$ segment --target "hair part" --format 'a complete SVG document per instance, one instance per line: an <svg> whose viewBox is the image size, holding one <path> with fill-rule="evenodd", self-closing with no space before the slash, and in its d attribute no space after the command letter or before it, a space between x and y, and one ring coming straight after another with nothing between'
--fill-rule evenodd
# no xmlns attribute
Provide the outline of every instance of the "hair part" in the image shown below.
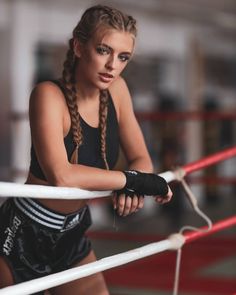
<svg viewBox="0 0 236 295"><path fill-rule="evenodd" d="M75 145L75 149L70 160L71 163L78 164L78 150L83 141L83 137L77 103L77 93L75 85L75 73L76 63L80 61L75 57L74 48L74 40L77 39L82 44L86 44L94 35L101 28L113 29L129 33L136 37L137 34L136 21L132 16L127 15L116 9L106 6L100 5L96 5L89 8L85 11L76 27L74 28L72 37L69 41L69 46L63 68L61 84L63 88L65 96L71 119L71 125L73 136L73 140ZM101 150L101 155L106 169L110 169L106 157L106 128L108 108L108 90L101 90L100 93L99 120L99 126L101 134L100 140Z"/></svg>
<svg viewBox="0 0 236 295"><path fill-rule="evenodd" d="M73 31L73 37L77 39L82 43L86 43L101 26L114 29L125 32L128 32L136 37L137 34L136 21L132 16L127 15L116 9L106 6L101 5L97 5L87 9L82 16L81 19Z"/></svg>

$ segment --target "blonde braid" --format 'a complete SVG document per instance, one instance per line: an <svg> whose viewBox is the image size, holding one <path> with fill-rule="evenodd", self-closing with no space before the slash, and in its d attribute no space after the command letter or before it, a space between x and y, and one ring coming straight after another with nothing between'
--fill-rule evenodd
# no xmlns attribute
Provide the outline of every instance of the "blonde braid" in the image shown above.
<svg viewBox="0 0 236 295"><path fill-rule="evenodd" d="M100 91L100 97L99 116L99 124L101 135L100 141L101 145L101 155L105 165L105 167L108 171L109 169L109 167L106 156L106 135L107 125L108 105L108 94L107 90L102 90L104 91Z"/></svg>
<svg viewBox="0 0 236 295"><path fill-rule="evenodd" d="M80 123L78 108L76 99L77 97L76 91L74 74L76 61L75 58L73 47L73 39L70 39L69 44L69 48L67 52L67 57L64 63L64 67L62 75L62 85L64 92L71 119L71 125L73 137L73 139L75 146L75 150L74 150L70 160L71 163L78 163L78 149L79 147L82 143L82 129Z"/></svg>

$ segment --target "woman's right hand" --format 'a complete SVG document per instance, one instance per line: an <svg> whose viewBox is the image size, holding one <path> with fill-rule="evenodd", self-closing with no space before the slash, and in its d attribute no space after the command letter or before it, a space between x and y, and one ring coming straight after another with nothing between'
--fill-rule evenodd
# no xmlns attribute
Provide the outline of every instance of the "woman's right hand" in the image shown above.
<svg viewBox="0 0 236 295"><path fill-rule="evenodd" d="M144 196L139 196L135 195L131 196L133 197L122 194L114 193L113 198L113 207L116 211L117 210L118 215L122 216L126 216L136 212L144 206Z"/></svg>
<svg viewBox="0 0 236 295"><path fill-rule="evenodd" d="M114 194L113 201L114 209L117 209L119 215L126 216L132 213L136 212L143 207L144 203L144 195L154 196L155 200L160 204L164 204L170 201L173 194L165 179L161 177L156 174L150 173L145 173L134 170L129 171L125 171L124 173L126 177L126 183L124 187L120 190L115 191L115 196Z"/></svg>
<svg viewBox="0 0 236 295"><path fill-rule="evenodd" d="M120 194L123 193L127 195L135 195L133 194L141 195L156 196L161 195L159 196L164 196L168 195L169 191L169 187L165 179L157 174L140 172L135 170L131 170L127 171L122 172L125 174L126 178L126 182L125 186L120 190L115 191Z"/></svg>

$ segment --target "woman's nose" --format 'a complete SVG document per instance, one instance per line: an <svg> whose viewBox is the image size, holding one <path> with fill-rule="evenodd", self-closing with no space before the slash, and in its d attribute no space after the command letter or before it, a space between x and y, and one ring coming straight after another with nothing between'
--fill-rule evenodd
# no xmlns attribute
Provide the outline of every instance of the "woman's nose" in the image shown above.
<svg viewBox="0 0 236 295"><path fill-rule="evenodd" d="M109 59L107 61L106 65L105 65L107 69L111 70L115 69L115 57L113 56L109 56Z"/></svg>

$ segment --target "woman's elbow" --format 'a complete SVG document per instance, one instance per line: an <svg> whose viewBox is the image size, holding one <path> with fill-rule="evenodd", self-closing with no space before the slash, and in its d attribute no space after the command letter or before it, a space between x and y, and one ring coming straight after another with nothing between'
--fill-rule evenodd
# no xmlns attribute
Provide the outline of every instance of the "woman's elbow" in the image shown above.
<svg viewBox="0 0 236 295"><path fill-rule="evenodd" d="M147 172L152 173L154 172L154 167L152 162L151 159L150 159L147 164L147 168L146 166Z"/></svg>
<svg viewBox="0 0 236 295"><path fill-rule="evenodd" d="M48 175L47 180L48 178L48 183L53 186L60 187L70 187L71 185L69 181L68 172L67 174L66 169L57 169L57 171L54 171Z"/></svg>
<svg viewBox="0 0 236 295"><path fill-rule="evenodd" d="M150 157L138 157L129 162L129 166L132 170L132 168L142 171L142 172L151 173L155 170L154 169L152 161Z"/></svg>

